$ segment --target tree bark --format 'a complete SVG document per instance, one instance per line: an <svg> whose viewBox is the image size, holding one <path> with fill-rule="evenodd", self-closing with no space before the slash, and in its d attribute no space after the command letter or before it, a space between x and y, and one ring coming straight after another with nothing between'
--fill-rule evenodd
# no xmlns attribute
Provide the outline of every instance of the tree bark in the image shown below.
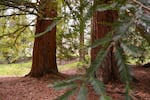
<svg viewBox="0 0 150 100"><path fill-rule="evenodd" d="M91 38L92 36L92 43L96 40L101 39L107 35L112 29L112 28L111 24L116 20L118 15L117 11L112 10L109 10L105 11L100 11L102 12L96 11L93 16L93 20L92 24L93 24L92 34ZM120 80L117 64L116 60L115 60L113 51L113 47L112 47L103 63L100 68L96 71L96 77L101 80L105 83L108 83L109 81L116 80ZM91 61L92 63L95 59L95 58L99 51L99 50L103 47L99 46L95 48L92 48L91 53Z"/></svg>
<svg viewBox="0 0 150 100"><path fill-rule="evenodd" d="M30 72L29 75L35 77L39 77L45 75L45 74L56 73L58 72L56 61L56 28L55 26L52 30L43 35L39 37L35 38L33 50L33 52L32 67ZM56 7L56 3L53 2L56 0L40 0L40 9L43 13L43 17L43 18L42 18L40 17L37 18L36 29L35 35L39 33L43 32L48 28L46 27L50 26L53 20L48 20L42 19L44 18L55 18L57 15Z"/></svg>

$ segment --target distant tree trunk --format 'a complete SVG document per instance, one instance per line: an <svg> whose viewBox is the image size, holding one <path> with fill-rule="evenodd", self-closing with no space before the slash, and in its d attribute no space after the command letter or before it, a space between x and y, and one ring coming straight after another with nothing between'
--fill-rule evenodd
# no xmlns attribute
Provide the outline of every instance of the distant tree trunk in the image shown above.
<svg viewBox="0 0 150 100"><path fill-rule="evenodd" d="M92 42L94 42L94 41L102 38L106 36L107 33L111 31L112 27L111 25L105 23L109 23L111 24L116 20L118 15L117 11L113 10L109 10L105 11L100 11L102 12L96 11L93 16L93 20L92 24L93 24L92 30L93 32L91 38L92 38ZM117 64L114 57L113 48L111 48L111 50L109 52L100 69L96 71L96 77L104 82L104 83L108 83L109 81L116 80L120 80ZM101 48L101 46L94 48L91 50L91 62L93 62L94 61L96 56ZM106 3L108 2L103 2ZM108 0L104 0L106 1Z"/></svg>
<svg viewBox="0 0 150 100"><path fill-rule="evenodd" d="M80 34L80 48L79 52L80 58L79 59L80 61L84 61L85 59L85 50L83 49L84 47L84 31L85 23L83 18L84 14L83 16L83 10L84 10L82 6L80 9L80 16L79 20L80 26L79 25L80 30L79 28L80 32L79 30ZM83 4L83 0L80 0L80 6L84 5Z"/></svg>
<svg viewBox="0 0 150 100"><path fill-rule="evenodd" d="M84 43L84 30L82 31L80 31L80 47L79 54L80 56L79 61L84 61L85 60L85 56Z"/></svg>
<svg viewBox="0 0 150 100"><path fill-rule="evenodd" d="M39 37L35 38L33 51L32 68L29 74L30 76L37 77L44 76L42 75L53 73L57 73L58 71L56 61L56 28L55 26L52 30L43 35ZM43 13L43 17L46 18L55 18L57 16L56 7L56 1L54 0L40 0L41 9L40 9ZM37 34L45 31L48 26L51 25L51 24L53 20L52 19L47 20L39 17L38 16L36 26L36 30L35 34Z"/></svg>

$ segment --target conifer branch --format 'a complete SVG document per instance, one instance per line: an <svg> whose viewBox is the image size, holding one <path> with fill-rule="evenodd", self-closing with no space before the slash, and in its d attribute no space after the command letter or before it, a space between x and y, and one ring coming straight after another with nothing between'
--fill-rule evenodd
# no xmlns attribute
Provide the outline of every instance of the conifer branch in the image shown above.
<svg viewBox="0 0 150 100"><path fill-rule="evenodd" d="M137 0L132 0L133 2L139 5L145 10L149 12L150 12L150 8L146 6Z"/></svg>

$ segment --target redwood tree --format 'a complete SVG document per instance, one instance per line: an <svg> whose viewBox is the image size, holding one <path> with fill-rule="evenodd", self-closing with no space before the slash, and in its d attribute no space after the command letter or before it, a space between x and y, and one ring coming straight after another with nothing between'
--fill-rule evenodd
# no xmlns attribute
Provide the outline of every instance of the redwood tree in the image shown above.
<svg viewBox="0 0 150 100"><path fill-rule="evenodd" d="M105 11L96 11L93 16L93 18L92 25L93 23L92 30L92 34L91 39L92 37L92 42L93 44L95 40L101 39L105 37L108 33L109 32L112 30L112 26L113 22L117 20L118 13L116 12L118 11L112 10L107 10ZM96 76L97 78L102 80L104 83L108 83L109 81L116 80L120 80L119 75L118 69L117 66L117 62L115 60L113 51L113 47L112 46L106 58L103 62L103 63L100 68L96 71ZM98 53L103 47L101 45L95 48L92 48L91 53L91 62L95 62L94 61ZM102 3L106 3L110 0L104 0L106 1L102 0L105 1Z"/></svg>
<svg viewBox="0 0 150 100"><path fill-rule="evenodd" d="M33 53L32 68L29 74L30 76L37 77L45 75L45 74L56 73L58 72L56 61L56 27L53 28L53 29L47 32L43 35L39 37L36 37L34 42ZM41 12L42 16L43 17L37 17L36 29L35 34L36 35L40 33L45 31L49 25L50 26L52 24L53 20L57 15L56 6L56 1L54 0L40 0L39 5L39 11Z"/></svg>

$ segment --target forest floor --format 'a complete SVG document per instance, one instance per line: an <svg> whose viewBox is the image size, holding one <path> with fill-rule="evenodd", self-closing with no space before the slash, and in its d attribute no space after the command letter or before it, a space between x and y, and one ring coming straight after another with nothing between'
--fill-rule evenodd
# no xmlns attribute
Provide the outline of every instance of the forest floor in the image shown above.
<svg viewBox="0 0 150 100"><path fill-rule="evenodd" d="M53 100L55 99L66 91L67 90L56 90L52 88L48 87L48 84L53 82L55 79L56 78L60 80L64 80L62 78L58 78L58 77L54 75L55 76L46 76L42 78L37 79L28 77L0 77L0 100ZM132 83L133 90L132 97L133 95L133 100L150 100L150 68L138 67L133 67L134 71L134 74L139 81L140 82ZM106 85L106 88L107 94L113 98L113 100L124 100L124 86L123 84L115 83L110 83ZM91 87L89 85L89 91L88 100L98 100L98 96L94 93ZM69 70L64 72L71 74L75 74L76 72L76 70ZM75 97L77 96L73 96L68 100L75 100Z"/></svg>

